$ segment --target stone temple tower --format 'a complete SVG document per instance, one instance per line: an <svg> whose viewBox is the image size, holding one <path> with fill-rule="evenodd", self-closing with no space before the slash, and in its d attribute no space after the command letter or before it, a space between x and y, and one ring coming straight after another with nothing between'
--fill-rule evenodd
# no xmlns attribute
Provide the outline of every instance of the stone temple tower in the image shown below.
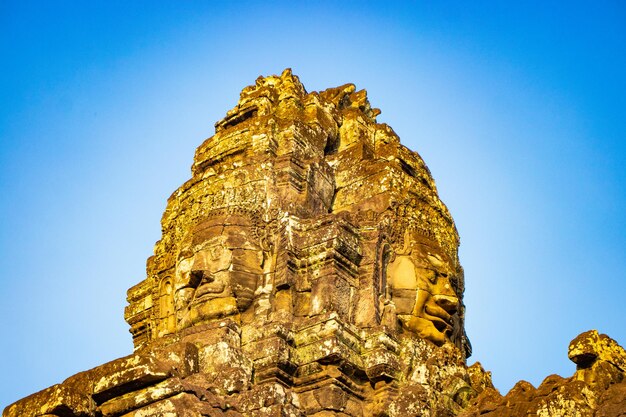
<svg viewBox="0 0 626 417"><path fill-rule="evenodd" d="M168 344L219 320L232 322L247 339L244 345L262 336L257 331L278 325L296 330L302 323L318 322L327 316L361 334L382 330L395 338L405 334L428 340L440 347L449 342L458 347L462 358L469 354L469 344L463 332L463 273L457 257L458 236L451 216L437 194L435 183L420 156L401 145L389 126L376 123L377 109L372 109L363 90L356 92L353 84L310 94L288 69L279 77L259 78L254 86L244 88L238 105L216 124L216 134L196 149L191 178L170 197L162 222L163 235L147 265L147 278L129 290L126 315L137 351L157 341Z"/></svg>
<svg viewBox="0 0 626 417"><path fill-rule="evenodd" d="M451 416L459 414L481 391L494 391L489 376L479 365L465 366L472 349L464 329L464 274L458 258L459 237L450 213L438 196L434 181L421 156L402 145L391 127L375 122L380 110L371 107L365 92L350 84L320 92L307 92L296 76L286 69L280 76L262 77L241 92L239 103L215 124L215 134L196 149L191 178L171 195L162 218L162 236L148 261L146 278L129 289L125 315L133 338L134 353L77 375L7 407L3 416L230 416Z"/></svg>

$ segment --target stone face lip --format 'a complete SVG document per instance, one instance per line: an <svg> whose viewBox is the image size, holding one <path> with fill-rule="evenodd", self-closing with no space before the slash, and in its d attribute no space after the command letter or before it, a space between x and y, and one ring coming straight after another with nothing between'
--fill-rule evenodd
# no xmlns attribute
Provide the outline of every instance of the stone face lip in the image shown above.
<svg viewBox="0 0 626 417"><path fill-rule="evenodd" d="M6 407L3 416L231 416L450 416L462 413L500 413L504 401L481 364L465 365L472 348L465 333L464 276L458 257L459 238L452 217L439 198L434 180L420 155L404 147L390 127L375 120L381 111L370 106L366 92L349 84L319 92L308 92L289 68L279 76L260 77L242 91L237 105L215 124L215 134L197 148L191 169L191 178L171 195L161 221L163 233L147 263L146 278L128 290L127 320L135 349L133 354L70 377L65 381ZM592 332L570 347L570 356L580 367L572 381L548 377L545 387L565 387L565 399L583 398L610 411L619 407L624 366L618 345ZM522 382L504 398L532 398L534 387Z"/></svg>

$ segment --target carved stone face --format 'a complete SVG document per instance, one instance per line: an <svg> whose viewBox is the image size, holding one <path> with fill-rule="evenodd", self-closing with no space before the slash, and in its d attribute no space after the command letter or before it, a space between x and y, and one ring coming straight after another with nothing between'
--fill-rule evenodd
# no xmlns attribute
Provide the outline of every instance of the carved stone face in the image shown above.
<svg viewBox="0 0 626 417"><path fill-rule="evenodd" d="M452 267L435 248L420 244L414 244L407 255L398 255L387 265L387 279L391 298L396 308L396 314L405 329L415 333L421 337L440 345L449 340L452 333L453 317L459 307L459 300L451 284Z"/></svg>
<svg viewBox="0 0 626 417"><path fill-rule="evenodd" d="M198 225L180 250L176 267L175 282L176 289L175 304L177 315L177 326L179 330L207 320L234 315L246 310L251 306L255 291L262 274L263 253L259 246L255 243L250 230L245 224L237 225L230 224L224 225L228 220L220 219L213 219Z"/></svg>

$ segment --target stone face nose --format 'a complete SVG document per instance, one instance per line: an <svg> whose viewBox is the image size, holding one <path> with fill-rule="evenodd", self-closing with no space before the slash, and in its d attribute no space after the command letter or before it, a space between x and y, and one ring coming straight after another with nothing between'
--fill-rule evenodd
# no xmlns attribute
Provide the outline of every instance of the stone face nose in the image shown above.
<svg viewBox="0 0 626 417"><path fill-rule="evenodd" d="M433 296L435 303L445 310L450 315L454 314L457 310L459 305L459 301L457 297L453 295L443 295L439 294Z"/></svg>
<svg viewBox="0 0 626 417"><path fill-rule="evenodd" d="M213 276L207 271L203 269L193 269L190 274L190 286L196 287L203 283L209 283L215 280L214 279Z"/></svg>

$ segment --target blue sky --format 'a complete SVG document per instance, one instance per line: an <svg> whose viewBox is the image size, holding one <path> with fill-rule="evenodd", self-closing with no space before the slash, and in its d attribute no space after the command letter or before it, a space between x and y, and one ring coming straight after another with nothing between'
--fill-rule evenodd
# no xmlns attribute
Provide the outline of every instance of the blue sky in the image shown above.
<svg viewBox="0 0 626 417"><path fill-rule="evenodd" d="M145 278L145 262L160 234L160 219L167 197L189 177L194 149L214 132L213 124L237 103L239 91L260 75L279 74L286 66L294 69L310 92L350 82L368 90L372 105L383 110L378 120L392 125L404 144L422 155L435 177L441 196L452 212L461 236L460 256L466 272L467 331L474 347L473 358L492 371L495 384L504 393L520 378L537 385L550 374L572 375L575 366L567 359L568 342L581 332L595 327L625 345L624 302L626 289L626 7L618 2L447 2L114 2L53 2L1 1L0 6L0 246L0 321L4 334L0 349L0 407L92 367L132 352L132 344L123 315L126 289Z"/></svg>

